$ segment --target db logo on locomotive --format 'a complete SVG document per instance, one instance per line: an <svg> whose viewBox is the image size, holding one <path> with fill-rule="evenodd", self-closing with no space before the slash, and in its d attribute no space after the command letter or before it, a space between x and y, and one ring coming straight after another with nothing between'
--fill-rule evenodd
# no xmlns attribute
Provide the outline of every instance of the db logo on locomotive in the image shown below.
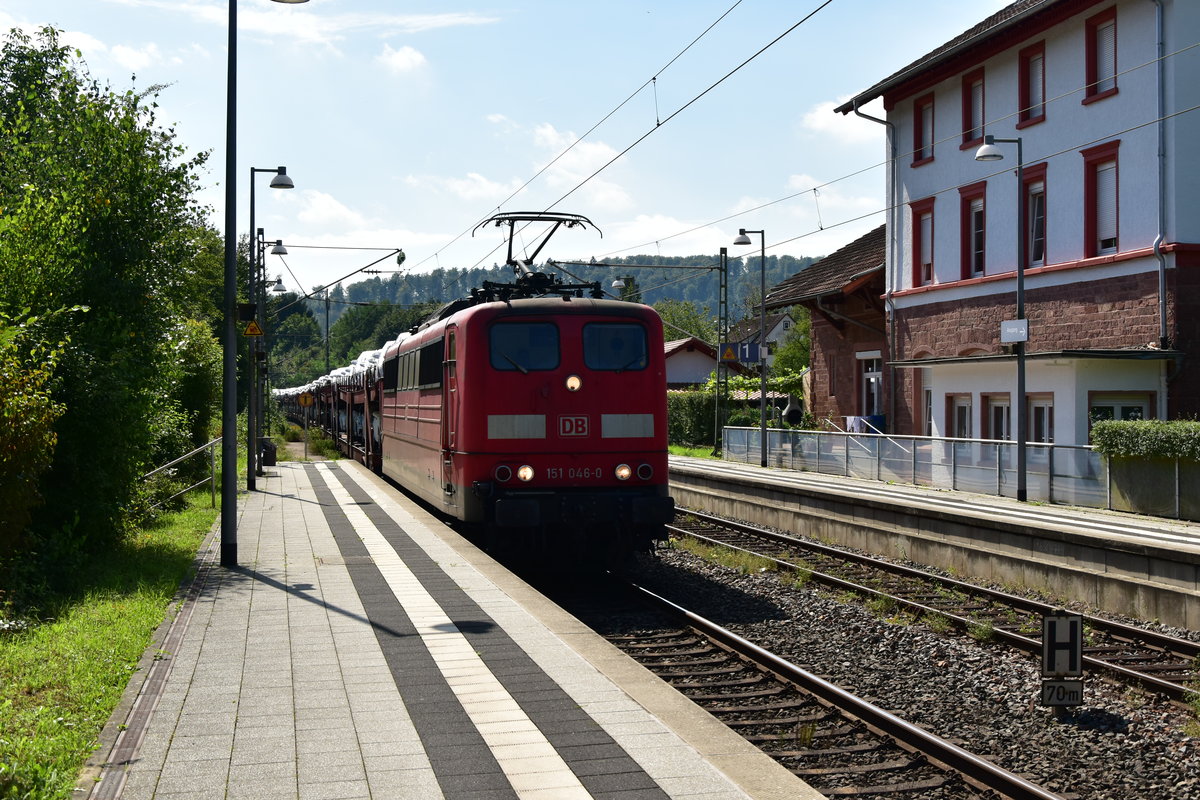
<svg viewBox="0 0 1200 800"><path fill-rule="evenodd" d="M588 436L589 430L589 424L587 415L563 415L559 417L558 432L560 437L584 437Z"/></svg>

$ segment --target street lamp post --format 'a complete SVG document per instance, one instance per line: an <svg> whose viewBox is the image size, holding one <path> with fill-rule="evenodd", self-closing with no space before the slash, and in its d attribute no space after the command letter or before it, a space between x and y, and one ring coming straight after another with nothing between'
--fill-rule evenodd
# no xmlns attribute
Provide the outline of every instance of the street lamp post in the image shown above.
<svg viewBox="0 0 1200 800"><path fill-rule="evenodd" d="M759 338L760 388L760 462L762 467L767 467L768 457L766 415L767 390L766 373L767 366L766 317L765 241L765 230L755 230L739 229L739 236L732 242L736 245L749 245L753 243L747 234L754 233L760 235L760 334Z"/></svg>
<svg viewBox="0 0 1200 800"><path fill-rule="evenodd" d="M1017 359L1017 380L1015 401L1017 452L1017 480L1016 499L1022 502L1027 501L1027 418L1025 397L1026 389L1026 343L1028 339L1024 301L1024 268L1027 255L1026 236L1026 201L1023 174L1023 143L1021 137L1009 138L999 138L986 134L984 143L976 152L975 159L979 161L999 161L1005 157L996 143L1016 144L1017 154L1017 242L1016 265L1016 315L1019 340L1014 342L1014 348Z"/></svg>
<svg viewBox="0 0 1200 800"><path fill-rule="evenodd" d="M255 227L256 202L255 197L255 174L260 173L274 173L269 185L274 189L294 189L294 182L287 174L285 165L272 168L250 168L250 232L248 297L257 309L256 318L260 329L264 329L264 315L265 289L260 272L265 267L263 253L264 246L263 229ZM247 369L249 391L247 413L247 488L252 491L256 489L256 476L262 474L259 452L264 405L260 382L259 356L260 346L257 337L251 340L249 362Z"/></svg>
<svg viewBox="0 0 1200 800"><path fill-rule="evenodd" d="M237 395L236 374L237 336L235 323L237 270L236 255L237 242L236 225L236 159L237 1L229 0L228 16L225 198L224 239L223 346L221 539L220 562L221 566L237 566L236 480L237 441L236 420ZM274 0L285 3L300 3L308 0Z"/></svg>

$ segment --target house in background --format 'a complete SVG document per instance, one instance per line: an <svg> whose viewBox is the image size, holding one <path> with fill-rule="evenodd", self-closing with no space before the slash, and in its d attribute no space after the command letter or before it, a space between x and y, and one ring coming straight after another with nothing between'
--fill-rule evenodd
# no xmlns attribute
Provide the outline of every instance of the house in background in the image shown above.
<svg viewBox="0 0 1200 800"><path fill-rule="evenodd" d="M885 227L880 226L772 288L767 295L768 310L802 305L809 309L811 316L810 376L806 399L808 408L819 420L828 420L844 431L856 427L857 418L867 418L875 428L884 429L885 404L883 366L887 353L884 310L881 298L884 292Z"/></svg>
<svg viewBox="0 0 1200 800"><path fill-rule="evenodd" d="M670 341L664 343L667 383L668 389L677 390L694 388L705 383L718 366L718 355L713 346L694 336ZM725 367L738 374L748 374L749 370L742 365L735 362L727 362Z"/></svg>
<svg viewBox="0 0 1200 800"><path fill-rule="evenodd" d="M1200 414L1200 214L1200 153L1200 79L1200 3L1181 0L1019 0L835 109L845 115L882 96L886 112L889 164L885 258L886 332L859 346L883 354L885 411L890 432L997 439L1015 438L1014 403L1024 404L1029 441L1086 444L1093 418L1172 418ZM1018 261L1023 269L1026 328L1026 395L1016 397L1017 360L1012 345L1001 341L1001 322L1015 320ZM844 350L826 378L843 408L848 379L838 371L849 356ZM994 143L1003 161L975 160L986 136L1019 141ZM784 283L768 296L782 303ZM1018 184L1018 145L1024 158Z"/></svg>
<svg viewBox="0 0 1200 800"><path fill-rule="evenodd" d="M766 362L769 370L773 365L775 353L780 345L786 338L795 324L789 313L778 311L774 313L768 313L765 320L766 338ZM729 330L728 341L732 343L759 343L763 321L756 316L736 323ZM748 365L753 367L757 374L757 365Z"/></svg>

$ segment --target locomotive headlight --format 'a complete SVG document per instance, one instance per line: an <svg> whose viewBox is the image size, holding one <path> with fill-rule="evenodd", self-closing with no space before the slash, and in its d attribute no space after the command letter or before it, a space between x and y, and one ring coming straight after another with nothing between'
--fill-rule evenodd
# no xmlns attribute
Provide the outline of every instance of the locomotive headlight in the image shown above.
<svg viewBox="0 0 1200 800"><path fill-rule="evenodd" d="M565 383L567 390L571 392L576 392L580 390L582 383L580 376L572 374L568 376Z"/></svg>
<svg viewBox="0 0 1200 800"><path fill-rule="evenodd" d="M499 482L506 482L512 479L512 469L506 465L498 465L494 471L494 478Z"/></svg>
<svg viewBox="0 0 1200 800"><path fill-rule="evenodd" d="M532 466L528 465L522 465L517 470L517 477L524 482L528 482L532 480L534 476L534 470Z"/></svg>
<svg viewBox="0 0 1200 800"><path fill-rule="evenodd" d="M614 471L615 476L618 480L625 481L631 477L632 471L631 467L627 464L619 464Z"/></svg>
<svg viewBox="0 0 1200 800"><path fill-rule="evenodd" d="M650 480L654 474L654 469L650 464L642 463L637 467L637 474L638 478L644 481Z"/></svg>

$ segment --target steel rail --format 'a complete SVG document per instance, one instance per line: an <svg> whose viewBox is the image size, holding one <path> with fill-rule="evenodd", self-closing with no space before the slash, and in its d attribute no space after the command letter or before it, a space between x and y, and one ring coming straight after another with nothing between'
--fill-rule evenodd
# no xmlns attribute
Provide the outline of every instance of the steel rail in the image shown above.
<svg viewBox="0 0 1200 800"><path fill-rule="evenodd" d="M926 572L873 557L842 550L700 512L688 510L683 513L713 525L724 527L781 544L913 579L929 582L967 594L979 596L1034 614L1050 614L1062 609L1056 606L1005 592ZM1084 624L1126 643L1136 642L1152 649L1186 658L1200 658L1200 643L1186 640L1099 617L1083 614ZM1124 681L1140 685L1177 701L1186 702L1198 692L1194 689L1085 654L1083 661L1085 666L1095 671L1110 673ZM977 621L824 573L805 569L817 581L850 591L893 600L899 605L919 614L939 615L963 627L974 625ZM1041 653L1042 642L995 627L993 634L1006 643L1035 654ZM795 569L797 565L757 553L674 526L667 526L670 530L715 544L766 558L783 567Z"/></svg>
<svg viewBox="0 0 1200 800"><path fill-rule="evenodd" d="M1063 796L1049 791L884 710L799 667L719 625L636 584L630 584L631 588L643 598L681 618L704 635L717 641L834 707L977 782L1014 800L1064 800Z"/></svg>

